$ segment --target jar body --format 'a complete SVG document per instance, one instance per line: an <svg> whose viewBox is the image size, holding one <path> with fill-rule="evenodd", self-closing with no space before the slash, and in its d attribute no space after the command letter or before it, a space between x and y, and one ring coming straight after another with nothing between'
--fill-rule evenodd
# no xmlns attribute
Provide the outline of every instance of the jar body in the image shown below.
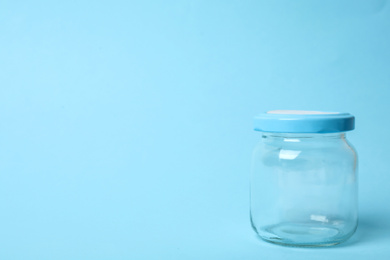
<svg viewBox="0 0 390 260"><path fill-rule="evenodd" d="M335 245L348 239L356 230L358 218L357 183L357 157L355 149L346 141L344 133L328 134L299 134L263 133L261 140L254 150L252 161L251 186L251 223L253 228L260 237L267 241L284 245L299 246L322 246Z"/></svg>

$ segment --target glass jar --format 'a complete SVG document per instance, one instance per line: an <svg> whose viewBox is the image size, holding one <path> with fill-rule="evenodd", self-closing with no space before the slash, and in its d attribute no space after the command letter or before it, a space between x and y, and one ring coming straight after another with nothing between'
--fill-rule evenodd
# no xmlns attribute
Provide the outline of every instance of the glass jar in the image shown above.
<svg viewBox="0 0 390 260"><path fill-rule="evenodd" d="M253 151L252 165L250 202L251 206L250 214L252 227L259 236L266 241L283 245L312 247L317 246L329 246L341 243L353 235L357 227L358 218L357 183L357 158L356 151L346 139L346 132L354 129L354 117L347 113L320 112L314 111L297 111L275 110L260 115L255 118L255 130L262 132L261 139Z"/></svg>

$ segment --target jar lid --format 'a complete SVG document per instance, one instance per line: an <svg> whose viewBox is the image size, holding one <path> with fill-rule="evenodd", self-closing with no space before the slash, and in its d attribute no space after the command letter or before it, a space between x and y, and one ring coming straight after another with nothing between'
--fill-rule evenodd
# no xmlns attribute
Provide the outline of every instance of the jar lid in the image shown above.
<svg viewBox="0 0 390 260"><path fill-rule="evenodd" d="M334 112L308 111L296 110L273 110L259 115L254 118L254 130L258 131L267 132L292 133L330 133L350 131L354 129L354 123L355 119L354 116L348 113Z"/></svg>

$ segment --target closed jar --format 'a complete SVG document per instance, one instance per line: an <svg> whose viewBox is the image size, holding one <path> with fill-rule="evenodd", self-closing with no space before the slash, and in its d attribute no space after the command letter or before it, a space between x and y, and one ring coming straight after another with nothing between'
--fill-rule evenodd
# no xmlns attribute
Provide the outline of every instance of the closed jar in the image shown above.
<svg viewBox="0 0 390 260"><path fill-rule="evenodd" d="M346 240L353 235L357 227L358 219L358 190L357 169L358 165L356 151L346 138L346 132L354 130L354 117L350 114L346 113L307 111L276 110L265 113L255 117L255 130L260 132L260 140L253 152L252 163L250 201L250 218L253 229L261 238L269 242L285 245L309 247L336 245Z"/></svg>

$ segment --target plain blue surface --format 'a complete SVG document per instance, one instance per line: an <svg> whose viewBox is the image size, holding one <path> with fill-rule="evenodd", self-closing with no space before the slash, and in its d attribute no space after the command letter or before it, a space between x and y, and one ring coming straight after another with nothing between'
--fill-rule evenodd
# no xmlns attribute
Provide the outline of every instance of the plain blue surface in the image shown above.
<svg viewBox="0 0 390 260"><path fill-rule="evenodd" d="M390 259L389 131L390 87L390 3L381 0L305 1L0 1L0 259L260 259ZM337 247L322 249L301 249L280 247L257 240L249 225L249 173L251 152L260 135L252 130L252 119L257 113L273 109L291 109L349 111L357 118L356 130L347 135L360 154L360 225L355 236L348 242Z"/></svg>
<svg viewBox="0 0 390 260"><path fill-rule="evenodd" d="M302 111L300 112L281 112L275 113L265 112L254 117L254 130L264 132L291 133L330 133L350 131L354 129L355 121L354 116L348 113L334 112L325 114L322 111L323 114L315 114Z"/></svg>

